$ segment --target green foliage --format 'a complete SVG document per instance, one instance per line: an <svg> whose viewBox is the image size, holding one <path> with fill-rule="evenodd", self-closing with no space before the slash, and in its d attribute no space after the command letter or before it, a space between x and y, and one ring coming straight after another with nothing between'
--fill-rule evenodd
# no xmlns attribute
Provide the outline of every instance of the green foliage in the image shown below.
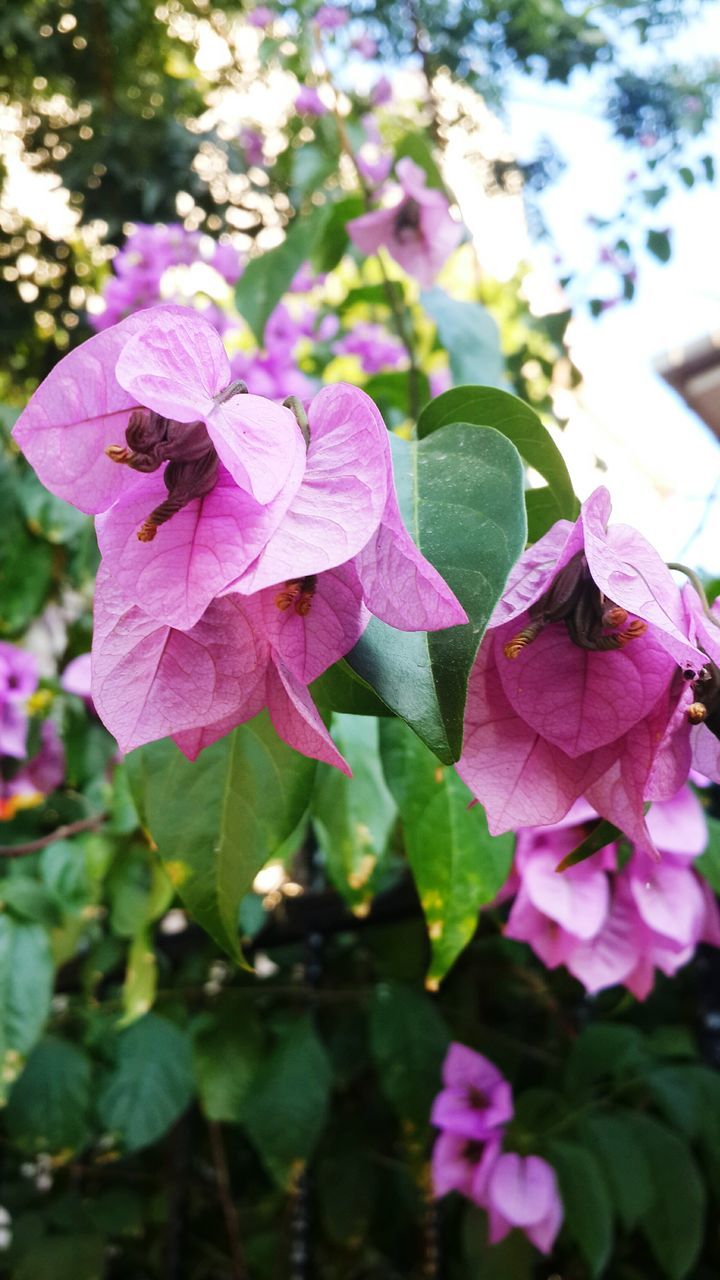
<svg viewBox="0 0 720 1280"><path fill-rule="evenodd" d="M0 914L0 1095L4 1096L21 1069L25 1057L39 1038L49 1010L52 992L53 968L48 935L40 924L19 922L7 914Z"/></svg>
<svg viewBox="0 0 720 1280"><path fill-rule="evenodd" d="M45 1152L60 1154L66 1159L74 1152L82 1149L89 1135L92 1094L92 1064L87 1055L73 1043L49 1035L39 1042L32 1051L23 1074L12 1088L6 1112L7 1131L10 1137L22 1150L32 1153Z"/></svg>
<svg viewBox="0 0 720 1280"><path fill-rule="evenodd" d="M364 634L347 659L350 666L374 688L386 704L411 727L444 763L451 763L461 755L462 721L469 673L490 614L525 541L525 523L522 505L522 468L515 448L495 430L480 431L457 423L415 445L393 438L393 462L398 496L404 519L417 544L446 580L466 609L471 625L428 634L399 632L373 618ZM478 549L470 562L467 557L467 545Z"/></svg>
<svg viewBox="0 0 720 1280"><path fill-rule="evenodd" d="M372 1052L379 1071L381 1088L415 1142L427 1136L430 1106L439 1087L441 1062L448 1045L448 1031L435 1005L413 987L398 983L382 983L374 990L370 1014L370 1029Z"/></svg>
<svg viewBox="0 0 720 1280"><path fill-rule="evenodd" d="M592 1277L602 1275L611 1252L613 1240L612 1211L609 1195L599 1164L590 1151L574 1142L556 1140L548 1145L548 1156L557 1173L564 1210L566 1228L579 1247L586 1260Z"/></svg>
<svg viewBox="0 0 720 1280"><path fill-rule="evenodd" d="M485 308L478 303L457 301L436 287L421 294L422 305L436 324L441 345L448 351L454 381L461 387L466 384L498 385L504 381L503 362L497 325Z"/></svg>
<svg viewBox="0 0 720 1280"><path fill-rule="evenodd" d="M190 1101L193 1091L191 1048L187 1035L164 1018L149 1014L117 1035L116 1060L105 1081L98 1098L98 1115L107 1132L127 1151L138 1150L156 1141L182 1113Z"/></svg>

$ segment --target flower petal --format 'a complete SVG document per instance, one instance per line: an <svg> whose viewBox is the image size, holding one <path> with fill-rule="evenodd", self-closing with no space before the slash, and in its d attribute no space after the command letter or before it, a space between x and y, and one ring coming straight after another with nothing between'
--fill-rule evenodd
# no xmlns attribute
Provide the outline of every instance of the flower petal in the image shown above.
<svg viewBox="0 0 720 1280"><path fill-rule="evenodd" d="M348 776L352 776L349 766L335 746L317 710L307 689L280 660L275 659L268 669L267 684L267 705L273 723L280 737L294 749L307 756L335 766Z"/></svg>
<svg viewBox="0 0 720 1280"><path fill-rule="evenodd" d="M306 448L304 439L295 417L288 409L260 396L244 393L235 395L228 400L214 405L205 415L207 429L220 458L240 487L249 491L258 503L267 504L289 485L288 501L298 491L306 465Z"/></svg>
<svg viewBox="0 0 720 1280"><path fill-rule="evenodd" d="M282 609L276 603L283 590L277 586L265 590L261 595L264 623L267 636L280 659L299 681L307 686L330 666L350 651L366 627L369 615L362 602L362 591L351 564L330 570L318 576L307 615L299 614L293 606Z"/></svg>
<svg viewBox="0 0 720 1280"><path fill-rule="evenodd" d="M230 365L217 330L193 308L177 308L171 314L153 308L139 313L135 332L120 352L116 369L117 380L138 403L166 417L182 422L189 422L206 415L213 409L213 398L230 383Z"/></svg>

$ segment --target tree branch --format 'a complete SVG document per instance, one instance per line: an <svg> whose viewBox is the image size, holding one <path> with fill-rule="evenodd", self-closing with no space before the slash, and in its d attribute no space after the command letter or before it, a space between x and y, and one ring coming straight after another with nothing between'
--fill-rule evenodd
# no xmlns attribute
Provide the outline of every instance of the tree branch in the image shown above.
<svg viewBox="0 0 720 1280"><path fill-rule="evenodd" d="M55 842L72 837L83 832L96 830L104 824L108 815L103 812L78 821L60 826L50 833L44 836L28 842L11 845L0 845L0 858L13 858L26 856L39 851Z"/></svg>

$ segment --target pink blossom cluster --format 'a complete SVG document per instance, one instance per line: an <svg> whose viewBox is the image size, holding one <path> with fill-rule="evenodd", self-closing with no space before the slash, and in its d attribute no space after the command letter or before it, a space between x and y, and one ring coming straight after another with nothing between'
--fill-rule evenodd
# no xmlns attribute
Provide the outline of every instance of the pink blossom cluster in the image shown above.
<svg viewBox="0 0 720 1280"><path fill-rule="evenodd" d="M48 719L41 724L39 748L27 759L30 722L29 701L38 688L38 671L36 662L32 655L9 643L0 642L0 821L11 820L20 809L35 805L61 782L64 775L64 756L55 725Z"/></svg>
<svg viewBox="0 0 720 1280"><path fill-rule="evenodd" d="M217 331L194 310L171 305L148 309L93 337L62 360L35 393L14 428L15 439L47 488L95 517L102 562L96 586L91 692L96 710L124 750L170 734L189 757L266 706L279 733L296 749L346 769L308 692L308 685L355 644L372 614L403 630L433 630L466 622L466 614L433 566L421 555L404 526L397 503L387 430L374 404L361 390L344 384L325 387L311 400L306 413L297 401L288 408L232 382L231 367Z"/></svg>
<svg viewBox="0 0 720 1280"><path fill-rule="evenodd" d="M513 1115L512 1089L498 1069L484 1056L455 1041L450 1045L443 1066L443 1088L434 1101L430 1121L441 1130L434 1146L432 1161L433 1192L439 1197L455 1190L487 1211L490 1243L499 1243L514 1227L524 1232L537 1249L546 1254L550 1252L563 1221L563 1207L554 1170L542 1157L503 1151L504 1132Z"/></svg>
<svg viewBox="0 0 720 1280"><path fill-rule="evenodd" d="M692 788L686 785L670 800L653 804L646 817L648 829L663 858L657 863L644 852L632 853L620 867L618 846L614 844L558 874L558 863L580 843L586 832L585 823L598 817L585 801L577 802L560 825L522 830L518 836L513 874L501 896L516 892L504 934L529 944L548 969L564 965L591 994L622 983L641 1001L652 991L656 969L670 976L691 959L699 941L720 945L720 914L715 897L706 881L692 869L693 860L705 850L708 836L703 808Z"/></svg>
<svg viewBox="0 0 720 1280"><path fill-rule="evenodd" d="M190 265L200 258L201 232L187 230L181 223L167 224L141 224L137 225L113 260L113 273L106 282L103 289L104 310L99 314L88 314L88 322L97 331L107 329L132 313L156 304L161 298L160 288L163 275L168 268L181 265ZM241 267L239 254L231 245L218 242L208 262L231 284L239 278Z"/></svg>
<svg viewBox="0 0 720 1280"><path fill-rule="evenodd" d="M231 359L231 370L234 377L243 379L251 392L268 398L282 400L290 394L306 400L317 390L317 384L297 366L298 348L305 339L314 343L325 342L337 333L338 321L334 315L319 317L315 309L305 304L300 310L293 311L282 301L272 313L266 325L263 349L251 352L241 351L234 353Z"/></svg>
<svg viewBox="0 0 720 1280"><path fill-rule="evenodd" d="M576 523L560 521L522 556L514 568L481 645L469 684L463 753L457 770L486 809L491 833L559 823L582 796L598 814L616 825L635 846L636 856L660 856L644 816L647 803L670 800L687 780L691 764L709 779L720 780L718 725L720 698L720 628L703 612L698 595L689 587L682 592L655 550L632 527L610 524L610 496L601 487L584 503Z"/></svg>
<svg viewBox="0 0 720 1280"><path fill-rule="evenodd" d="M376 373L384 369L398 369L406 360L406 352L401 342L378 324L361 322L354 325L351 331L340 338L334 345L334 352L339 355L353 355L357 357L364 371L369 374Z"/></svg>

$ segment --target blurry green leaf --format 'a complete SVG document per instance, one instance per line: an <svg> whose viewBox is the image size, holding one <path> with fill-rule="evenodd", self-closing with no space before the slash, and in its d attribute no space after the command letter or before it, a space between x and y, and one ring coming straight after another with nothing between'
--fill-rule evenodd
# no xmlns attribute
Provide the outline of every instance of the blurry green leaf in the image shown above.
<svg viewBox="0 0 720 1280"><path fill-rule="evenodd" d="M312 697L320 711L348 713L353 715L376 716L388 716L392 714L389 709L377 696L367 683L353 671L345 661L342 660L336 663L310 686Z"/></svg>
<svg viewBox="0 0 720 1280"><path fill-rule="evenodd" d="M221 1007L201 1020L193 1030L193 1060L200 1105L207 1119L221 1123L240 1123L243 1117L243 1109L251 1083L262 1061L265 1038L261 1022L247 999L243 1004L225 1001Z"/></svg>
<svg viewBox="0 0 720 1280"><path fill-rule="evenodd" d="M270 1175L282 1187L289 1187L298 1167L310 1160L325 1123L331 1088L330 1066L324 1049L314 1030L309 1017L303 1017L291 1023L268 1058L262 1063L249 1090L244 1111L244 1125Z"/></svg>
<svg viewBox="0 0 720 1280"><path fill-rule="evenodd" d="M260 346L262 346L266 324L271 314L289 287L296 273L309 256L317 234L319 217L322 211L315 208L311 214L298 216L291 226L281 244L249 262L235 288L235 298L237 309L252 330Z"/></svg>
<svg viewBox="0 0 720 1280"><path fill-rule="evenodd" d="M46 925L58 924L60 919L56 903L44 885L26 875L16 875L0 879L0 908L8 910L19 919L32 921Z"/></svg>
<svg viewBox="0 0 720 1280"><path fill-rule="evenodd" d="M664 1125L644 1114L624 1109L621 1117L644 1153L652 1174L653 1201L639 1222L661 1271L670 1280L682 1280L690 1274L701 1247L704 1223L705 1192L695 1160L687 1145Z"/></svg>
<svg viewBox="0 0 720 1280"><path fill-rule="evenodd" d="M508 877L513 856L514 838L511 834L495 837L490 836L484 811L479 804L472 805L472 795L454 769L439 765L435 756L398 720L381 723L380 734L383 764L388 783L401 812L407 854L427 923L433 951L428 978L435 983L443 977L475 933L480 907L491 901Z"/></svg>
<svg viewBox="0 0 720 1280"><path fill-rule="evenodd" d="M376 403L385 419L391 421L394 413L406 419L411 411L410 375L407 370L397 370L377 373L369 377L362 386ZM426 374L421 370L416 372L416 387L420 404L430 399L429 381Z"/></svg>
<svg viewBox="0 0 720 1280"><path fill-rule="evenodd" d="M0 1098L4 1097L7 1089L19 1073L24 1059L40 1036L50 1009L53 981L53 967L48 936L43 926L16 922L8 915L0 915Z"/></svg>
<svg viewBox="0 0 720 1280"><path fill-rule="evenodd" d="M335 769L327 768L319 772L312 808L313 821L330 879L336 888L352 906L371 897L378 865L382 862L396 815L396 806L386 784L379 758L378 721L367 717L336 715L333 721L333 738L352 769L353 777L349 779Z"/></svg>
<svg viewBox="0 0 720 1280"><path fill-rule="evenodd" d="M335 268L342 258L348 245L347 222L363 213L365 206L362 196L358 194L348 196L324 206L310 255L310 262L315 271L327 273Z"/></svg>
<svg viewBox="0 0 720 1280"><path fill-rule="evenodd" d="M320 190L328 178L336 172L338 163L337 148L324 142L322 146L316 143L305 143L295 148L292 154L292 183L296 197L296 205L302 200Z"/></svg>
<svg viewBox="0 0 720 1280"><path fill-rule="evenodd" d="M80 912L90 901L90 882L85 843L76 841L57 841L47 847L40 856L40 866L42 878L47 891L51 894L58 907L64 912L75 913Z"/></svg>
<svg viewBox="0 0 720 1280"><path fill-rule="evenodd" d="M712 816L706 812L705 816L708 830L708 844L706 850L700 857L693 860L693 868L699 872L709 884L716 894L720 894L720 820Z"/></svg>
<svg viewBox="0 0 720 1280"><path fill-rule="evenodd" d="M487 622L513 565L524 547L526 530L522 491L522 467L515 447L498 432L453 424L415 445L392 436L394 476L403 517L416 543L452 588L468 613L470 624L428 634L399 632L374 618L345 661L371 685L386 704L410 726L445 764L454 762L461 754L464 708L469 674Z"/></svg>
<svg viewBox="0 0 720 1280"><path fill-rule="evenodd" d="M552 491L547 485L540 488L525 490L525 501L528 524L528 544L539 540L552 526L557 521L557 503Z"/></svg>
<svg viewBox="0 0 720 1280"><path fill-rule="evenodd" d="M23 1252L12 1272L12 1280L103 1280L106 1274L105 1255L105 1243L102 1237L91 1233L79 1233L71 1235L54 1235L32 1240Z"/></svg>
<svg viewBox="0 0 720 1280"><path fill-rule="evenodd" d="M647 234L646 241L646 246L649 252L655 256L660 262L665 263L671 258L671 245L669 233L666 231L650 230Z"/></svg>
<svg viewBox="0 0 720 1280"><path fill-rule="evenodd" d="M599 820L587 836L569 853L563 857L556 867L556 872L561 873L586 860L622 836L620 829L606 820Z"/></svg>
<svg viewBox="0 0 720 1280"><path fill-rule="evenodd" d="M678 171L679 176L685 186L689 188L693 188L695 181L695 176L691 168L687 166L681 166Z"/></svg>
<svg viewBox="0 0 720 1280"><path fill-rule="evenodd" d="M496 429L512 442L525 462L532 467L546 480L549 492L543 489L526 491L525 497L529 514L538 520L540 499L531 495L543 495L545 519L549 513L547 505L551 496L556 506L552 521L562 518L574 520L579 512L579 505L565 461L551 435L535 412L520 399L504 391L484 386L459 386L443 393L432 401L422 412L418 421L418 437L422 438L451 423L460 422Z"/></svg>
<svg viewBox="0 0 720 1280"><path fill-rule="evenodd" d="M149 1014L118 1034L116 1062L99 1096L98 1110L101 1121L107 1131L115 1135L124 1149L134 1151L151 1144L159 1139L183 1112L191 1100L194 1088L189 1037L172 1023L154 1014Z"/></svg>
<svg viewBox="0 0 720 1280"><path fill-rule="evenodd" d="M633 1133L618 1115L612 1113L589 1116L583 1123L581 1133L596 1156L603 1171L616 1213L627 1230L633 1230L640 1218L649 1208L653 1199L652 1172L642 1147Z"/></svg>
<svg viewBox="0 0 720 1280"><path fill-rule="evenodd" d="M21 523L17 522L3 511L2 529L0 533L0 634L13 635L26 628L43 607L52 580L53 550L48 544L28 534Z"/></svg>
<svg viewBox="0 0 720 1280"><path fill-rule="evenodd" d="M37 534L54 544L64 544L73 540L83 529L86 524L90 524L90 517L51 493L41 484L32 471L28 469L23 472L16 490L19 503L31 532Z"/></svg>
<svg viewBox="0 0 720 1280"><path fill-rule="evenodd" d="M497 324L485 307L478 303L459 301L451 297L438 287L421 291L421 303L437 327L439 340L449 355L451 371L456 385L481 384L487 386L501 386L504 381L504 363Z"/></svg>
<svg viewBox="0 0 720 1280"><path fill-rule="evenodd" d="M275 733L266 712L204 750L195 762L189 762L170 741L157 742L132 753L125 759L135 799L163 860L167 874L192 915L223 949L239 960L238 907L257 873L295 828L308 805L316 763L288 747Z"/></svg>
<svg viewBox="0 0 720 1280"><path fill-rule="evenodd" d="M646 1068L648 1057L641 1033L633 1027L612 1023L600 1023L587 1027L573 1042L565 1067L564 1085L568 1093L584 1096L594 1091L595 1085L604 1080L642 1073Z"/></svg>
<svg viewBox="0 0 720 1280"><path fill-rule="evenodd" d="M37 1044L31 1053L23 1074L12 1088L6 1111L6 1122L10 1139L24 1151L69 1154L80 1149L88 1138L91 1101L91 1061L82 1050L70 1042L54 1037L46 1037Z"/></svg>
<svg viewBox="0 0 720 1280"><path fill-rule="evenodd" d="M610 1256L613 1242L613 1219L611 1203L603 1176L596 1160L588 1150L576 1143L564 1141L552 1141L547 1148L548 1157L556 1171L565 1214L565 1226L587 1261L592 1278L601 1275Z"/></svg>
<svg viewBox="0 0 720 1280"><path fill-rule="evenodd" d="M426 134L418 131L404 133L394 145L394 152L396 160L407 156L424 170L428 187L444 190L444 185L441 173L436 163Z"/></svg>
<svg viewBox="0 0 720 1280"><path fill-rule="evenodd" d="M107 882L107 888L110 899L110 920L113 931L121 937L133 938L149 923L165 912L174 895L174 890L162 866L145 846L134 845L122 849L112 866Z"/></svg>
<svg viewBox="0 0 720 1280"><path fill-rule="evenodd" d="M509 1236L497 1244L491 1245L488 1238L488 1223L486 1213L471 1204L465 1213L463 1227L464 1251L468 1266L467 1275L480 1280L531 1280L534 1273L533 1261L536 1255L528 1239L520 1231L512 1231Z"/></svg>
<svg viewBox="0 0 720 1280"><path fill-rule="evenodd" d="M371 1046L378 1071L380 1088L403 1122L407 1122L421 1136L428 1133L431 1104L440 1087L441 1066L449 1041L449 1033L432 997L413 986L389 982L380 984L374 989L370 1009Z"/></svg>
<svg viewBox="0 0 720 1280"><path fill-rule="evenodd" d="M128 950L126 970L122 990L122 1000L123 1016L117 1025L125 1028L149 1012L154 1003L157 985L157 961L149 930L142 928L133 937Z"/></svg>
<svg viewBox="0 0 720 1280"><path fill-rule="evenodd" d="M648 207L655 208L668 196L668 188L666 184L662 184L655 188L644 190L642 194L645 203ZM649 234L658 234L652 232Z"/></svg>

